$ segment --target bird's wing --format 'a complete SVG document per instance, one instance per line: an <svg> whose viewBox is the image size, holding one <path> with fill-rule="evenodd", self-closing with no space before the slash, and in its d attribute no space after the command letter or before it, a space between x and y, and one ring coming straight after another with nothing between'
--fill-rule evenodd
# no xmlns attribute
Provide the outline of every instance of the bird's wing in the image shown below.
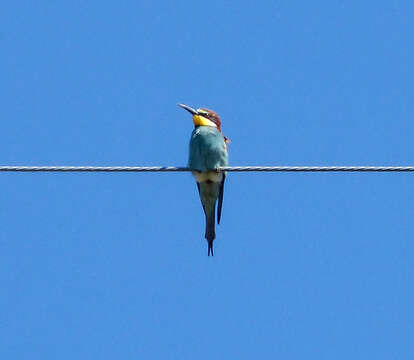
<svg viewBox="0 0 414 360"><path fill-rule="evenodd" d="M220 224L221 215L223 200L224 190L224 186L226 174L223 171L223 178L220 184L219 194L218 199L218 204L217 219L217 223Z"/></svg>

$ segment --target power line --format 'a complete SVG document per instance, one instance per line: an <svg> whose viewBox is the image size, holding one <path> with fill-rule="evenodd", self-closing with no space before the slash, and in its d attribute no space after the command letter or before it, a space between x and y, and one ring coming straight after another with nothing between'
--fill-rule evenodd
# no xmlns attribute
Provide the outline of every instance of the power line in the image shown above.
<svg viewBox="0 0 414 360"><path fill-rule="evenodd" d="M234 172L414 172L414 166L231 166L219 168L223 171ZM187 167L172 167L152 166L148 167L136 166L0 166L0 172L188 172L192 170Z"/></svg>

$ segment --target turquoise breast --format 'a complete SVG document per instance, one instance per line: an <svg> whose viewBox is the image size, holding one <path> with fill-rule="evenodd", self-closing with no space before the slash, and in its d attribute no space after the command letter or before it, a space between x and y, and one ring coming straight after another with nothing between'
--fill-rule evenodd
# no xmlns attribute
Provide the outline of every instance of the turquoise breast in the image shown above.
<svg viewBox="0 0 414 360"><path fill-rule="evenodd" d="M205 126L198 126L193 130L190 141L189 161L188 165L192 170L205 171L214 170L219 167L228 166L228 154L225 141L223 135L215 127Z"/></svg>

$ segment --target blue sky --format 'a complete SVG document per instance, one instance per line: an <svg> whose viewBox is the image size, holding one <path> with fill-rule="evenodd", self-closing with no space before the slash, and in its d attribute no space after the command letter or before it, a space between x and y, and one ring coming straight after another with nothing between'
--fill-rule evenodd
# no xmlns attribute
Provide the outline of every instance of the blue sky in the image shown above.
<svg viewBox="0 0 414 360"><path fill-rule="evenodd" d="M203 215L194 181L189 173L114 174L82 173L1 173L0 244L0 356L4 359L40 358L45 359L250 359L254 357L293 359L408 359L412 357L413 310L413 174L393 173L376 174L232 173L228 176L221 224L218 228L214 259L207 257ZM230 138L230 165L413 165L413 3L408 1L195 1L50 2L8 2L0 5L1 165L186 165L192 123L189 115L175 105L179 102L211 108L221 115L224 134Z"/></svg>

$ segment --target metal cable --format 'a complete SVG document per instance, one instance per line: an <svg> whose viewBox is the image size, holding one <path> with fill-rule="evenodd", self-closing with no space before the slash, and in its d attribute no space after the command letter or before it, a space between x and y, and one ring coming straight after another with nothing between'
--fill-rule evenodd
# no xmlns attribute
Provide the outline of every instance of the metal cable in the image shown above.
<svg viewBox="0 0 414 360"><path fill-rule="evenodd" d="M223 167L219 170L231 172L414 172L414 166L233 166L229 167ZM149 167L133 166L0 166L0 172L187 172L192 170L187 167L171 167L153 166Z"/></svg>

